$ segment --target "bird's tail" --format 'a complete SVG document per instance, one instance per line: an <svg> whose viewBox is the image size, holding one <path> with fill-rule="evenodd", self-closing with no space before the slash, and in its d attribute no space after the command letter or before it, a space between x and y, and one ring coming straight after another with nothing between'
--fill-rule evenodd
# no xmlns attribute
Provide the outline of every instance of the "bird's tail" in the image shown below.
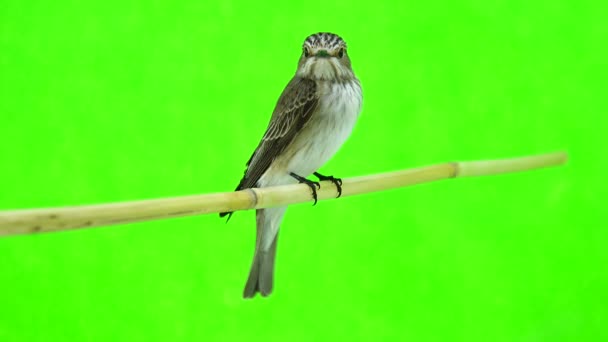
<svg viewBox="0 0 608 342"><path fill-rule="evenodd" d="M277 207L279 208L260 209L256 210L256 227L257 231L256 238L256 246L254 256L249 275L243 294L244 298L253 298L258 291L263 296L267 296L272 292L273 286L273 281L274 267L279 227L286 209L286 207Z"/></svg>

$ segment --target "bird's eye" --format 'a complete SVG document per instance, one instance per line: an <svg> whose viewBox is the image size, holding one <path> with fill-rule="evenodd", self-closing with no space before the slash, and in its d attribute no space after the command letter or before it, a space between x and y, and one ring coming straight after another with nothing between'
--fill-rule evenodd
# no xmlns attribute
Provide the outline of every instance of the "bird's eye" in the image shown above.
<svg viewBox="0 0 608 342"><path fill-rule="evenodd" d="M303 47L303 52L305 57L309 57L310 56L310 52L308 48L307 47Z"/></svg>
<svg viewBox="0 0 608 342"><path fill-rule="evenodd" d="M340 50L338 52L338 57L341 58L344 56L344 48L340 48Z"/></svg>

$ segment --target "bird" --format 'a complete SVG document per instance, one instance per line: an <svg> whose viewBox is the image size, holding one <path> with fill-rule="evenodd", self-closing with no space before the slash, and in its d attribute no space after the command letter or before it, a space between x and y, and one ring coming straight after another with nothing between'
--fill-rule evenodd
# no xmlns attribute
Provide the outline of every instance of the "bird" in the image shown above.
<svg viewBox="0 0 608 342"><path fill-rule="evenodd" d="M304 41L296 72L283 91L278 100L265 133L247 163L245 172L236 189L258 188L299 183L304 183L310 187L315 205L317 201L316 189L320 188L319 183L306 179L312 174L320 181L329 180L337 187L338 198L342 191L340 178L322 175L318 171L338 150L350 135L360 114L362 105L362 90L360 82L353 72L345 41L338 35L327 32L320 32L308 36ZM271 294L273 288L274 268L279 228L287 208L287 206L256 210L256 241L254 255L249 274L243 293L243 298L252 298L258 293L265 297ZM219 216L231 218L232 212L224 212Z"/></svg>

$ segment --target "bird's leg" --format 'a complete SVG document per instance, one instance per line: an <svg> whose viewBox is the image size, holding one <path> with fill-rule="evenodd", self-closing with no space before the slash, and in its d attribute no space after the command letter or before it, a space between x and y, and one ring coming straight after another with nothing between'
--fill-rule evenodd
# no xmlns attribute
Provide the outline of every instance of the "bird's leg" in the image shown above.
<svg viewBox="0 0 608 342"><path fill-rule="evenodd" d="M342 186L342 181L340 178L336 178L332 176L324 176L317 172L312 173L321 181L329 180L330 181L335 185L337 190L338 194L336 198L340 197L342 193L342 189L341 184Z"/></svg>
<svg viewBox="0 0 608 342"><path fill-rule="evenodd" d="M315 182L307 179L292 172L290 172L290 176L296 179L297 180L301 183L303 183L307 185L311 188L314 201L313 205L316 205L317 201L317 191L316 193L317 188L320 189L320 185L319 182Z"/></svg>

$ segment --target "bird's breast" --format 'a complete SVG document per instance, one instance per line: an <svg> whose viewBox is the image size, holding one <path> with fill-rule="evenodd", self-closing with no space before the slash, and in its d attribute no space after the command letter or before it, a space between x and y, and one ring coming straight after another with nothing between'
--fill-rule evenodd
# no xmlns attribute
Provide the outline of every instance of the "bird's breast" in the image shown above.
<svg viewBox="0 0 608 342"><path fill-rule="evenodd" d="M318 86L319 102L309 121L290 145L286 154L294 156L288 161L288 171L305 177L316 171L332 157L343 144L351 133L361 110L362 98L361 88L357 80L346 82L319 82Z"/></svg>

